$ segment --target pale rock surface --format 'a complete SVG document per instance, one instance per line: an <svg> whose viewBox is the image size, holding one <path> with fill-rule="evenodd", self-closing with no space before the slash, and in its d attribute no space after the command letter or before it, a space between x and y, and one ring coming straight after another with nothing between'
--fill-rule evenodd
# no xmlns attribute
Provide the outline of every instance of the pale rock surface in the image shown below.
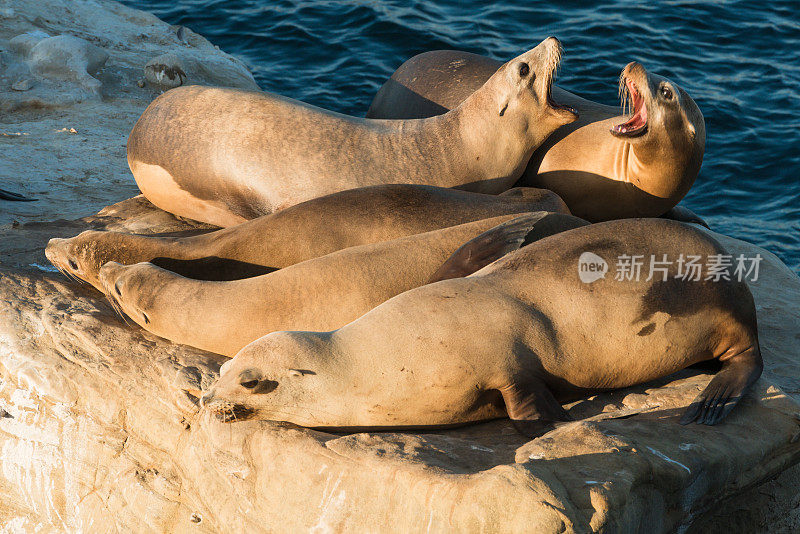
<svg viewBox="0 0 800 534"><path fill-rule="evenodd" d="M61 218L73 219L138 193L125 160L125 147L127 135L144 109L165 88L152 86L138 87L145 65L155 57L170 53L180 61L187 76L186 83L225 86L254 90L258 88L251 74L241 62L217 49L204 38L189 30L168 25L154 16L108 0L0 0L0 188L36 198L38 202L0 203L0 228L13 222L46 221ZM52 74L69 63L66 58L43 52L58 41L71 43L84 51L85 66L62 70L60 76ZM44 68L48 59L55 65L55 71ZM108 58L98 71L104 53ZM70 77L83 68L82 76Z"/></svg>
<svg viewBox="0 0 800 534"><path fill-rule="evenodd" d="M41 77L65 81L74 81L81 87L90 92L99 92L102 83L95 77L108 59L108 54L102 49L80 38L66 35L57 36L44 38L33 46L27 55L27 61L32 73Z"/></svg>

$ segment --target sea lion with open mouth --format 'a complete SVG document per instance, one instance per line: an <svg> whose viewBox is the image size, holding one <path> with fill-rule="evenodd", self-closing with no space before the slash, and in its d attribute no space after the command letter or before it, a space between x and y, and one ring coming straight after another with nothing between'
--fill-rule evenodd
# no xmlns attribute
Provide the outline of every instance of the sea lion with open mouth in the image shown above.
<svg viewBox="0 0 800 534"><path fill-rule="evenodd" d="M629 217L657 217L668 212L685 196L697 177L703 158L705 142L705 125L702 113L689 95L674 82L648 72L640 63L632 62L623 69L620 79L620 94L631 107L631 116L621 116L619 108L595 103L554 86L551 93L557 101L579 111L579 120L560 128L535 151L520 184L553 190L563 198L574 215L594 222ZM371 118L395 119L434 116L456 107L497 70L501 62L478 55L456 51L434 51L418 55L405 62L378 91L367 114ZM668 214L673 218L704 224L696 215L685 209Z"/></svg>
<svg viewBox="0 0 800 534"><path fill-rule="evenodd" d="M334 192L371 185L397 183L436 185L494 194L510 189L521 175L534 150L557 128L576 119L575 111L555 103L550 94L554 72L560 62L562 49L558 39L549 37L533 49L503 64L452 111L433 118L395 121L362 119L335 113L277 95L198 86L184 86L166 92L151 103L132 130L127 145L128 163L141 192L155 205L173 214L222 226L229 226Z"/></svg>
<svg viewBox="0 0 800 534"><path fill-rule="evenodd" d="M651 381L702 361L717 359L722 368L679 420L713 425L723 420L760 375L763 367L758 341L755 305L746 283L733 276L708 278L707 272L685 274L678 259L697 255L705 260L727 252L703 230L665 219L627 219L583 226L543 238L503 257L470 276L440 281L402 293L339 329L325 332L275 332L256 340L223 365L218 381L202 398L202 404L223 422L252 417L323 429L352 431L450 426L508 416L520 432L534 438L568 417L561 403L609 390ZM624 272L583 281L580 261L587 251L611 265L622 256L660 259L655 275L629 276Z"/></svg>

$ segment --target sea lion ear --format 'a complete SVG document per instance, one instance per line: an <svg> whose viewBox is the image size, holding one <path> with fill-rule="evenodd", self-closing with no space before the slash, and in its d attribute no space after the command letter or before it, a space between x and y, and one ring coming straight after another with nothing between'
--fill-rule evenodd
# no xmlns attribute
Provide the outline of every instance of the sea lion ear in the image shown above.
<svg viewBox="0 0 800 534"><path fill-rule="evenodd" d="M695 139L696 137L696 129L694 125L690 122L688 124L688 128L689 134L692 139Z"/></svg>
<svg viewBox="0 0 800 534"><path fill-rule="evenodd" d="M287 374L291 377L302 377L308 375L317 375L314 371L307 369L299 369L289 368Z"/></svg>
<svg viewBox="0 0 800 534"><path fill-rule="evenodd" d="M499 116L503 116L509 104L509 100L505 100L502 106L499 111Z"/></svg>

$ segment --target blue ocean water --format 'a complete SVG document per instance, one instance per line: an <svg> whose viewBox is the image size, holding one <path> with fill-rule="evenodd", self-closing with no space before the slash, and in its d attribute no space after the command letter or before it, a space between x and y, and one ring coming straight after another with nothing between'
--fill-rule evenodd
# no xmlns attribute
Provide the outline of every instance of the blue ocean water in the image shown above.
<svg viewBox="0 0 800 534"><path fill-rule="evenodd" d="M529 0L443 2L430 0L123 0L127 5L150 11L169 23L185 25L249 65L261 88L346 114L363 116L378 88L403 61L415 54L433 49L460 49L507 60L552 34L561 39L566 51L557 83L563 88L604 104L617 104L617 78L622 67L631 60L641 61L650 71L669 77L688 91L704 113L707 129L706 153L700 176L683 203L706 219L715 230L759 244L780 256L794 271L800 271L800 27L796 0L776 0L769 2L715 0L646 2L610 1L601 6L589 1L558 2Z"/></svg>

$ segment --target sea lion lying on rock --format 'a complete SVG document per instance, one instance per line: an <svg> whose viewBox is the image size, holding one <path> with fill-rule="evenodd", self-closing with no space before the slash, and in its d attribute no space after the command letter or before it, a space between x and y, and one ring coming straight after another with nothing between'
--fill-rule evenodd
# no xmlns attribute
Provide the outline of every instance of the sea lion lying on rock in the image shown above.
<svg viewBox="0 0 800 534"><path fill-rule="evenodd" d="M232 357L244 346L267 333L278 330L327 330L337 328L357 318L384 301L402 292L429 282L473 272L531 239L589 223L573 216L539 212L518 218L516 214L501 216L383 242L353 247L295 264L268 274L241 280L222 282L192 280L147 263L124 266L114 262L105 264L99 272L99 280L111 302L144 329L167 339ZM465 243L488 230L490 238ZM510 219L515 219L515 224L491 229ZM440 267L459 249L447 268Z"/></svg>
<svg viewBox="0 0 800 534"><path fill-rule="evenodd" d="M334 192L370 185L394 183L426 184L496 194L513 187L535 149L557 128L576 119L575 111L555 103L550 94L553 74L561 58L561 44L553 37L503 65L453 111L434 118L396 121L372 120L345 116L277 95L189 85L171 90L154 100L141 116L128 138L128 164L141 191L153 204L173 214L221 226L229 226Z"/></svg>
<svg viewBox="0 0 800 534"><path fill-rule="evenodd" d="M66 275L87 282L103 292L98 276L101 265L111 261L128 265L141 262L148 262L190 278L205 280L234 280L263 274L349 247L389 240L507 214L543 211L569 214L562 200L550 191L531 188L514 188L500 195L489 195L423 185L389 184L343 191L301 203L276 213L260 217L233 227L191 237L153 237L114 232L88 231L69 239L50 239L45 252L47 258Z"/></svg>
<svg viewBox="0 0 800 534"><path fill-rule="evenodd" d="M705 360L716 359L722 363L721 369L687 410L680 422L717 423L724 419L762 372L754 302L746 283L723 269L729 279L709 277L703 271L697 281L681 261L695 255L708 260L727 253L709 234L688 225L661 219L627 219L585 226L546 237L504 257L469 276L426 285L398 295L339 329L323 332L273 332L249 344L221 368L221 377L202 399L202 404L223 421L254 417L325 429L366 430L447 426L509 416L519 431L533 438L569 418L559 403L599 392L646 382ZM608 265L638 256L663 262L648 280L646 269L641 277L606 275Z"/></svg>

